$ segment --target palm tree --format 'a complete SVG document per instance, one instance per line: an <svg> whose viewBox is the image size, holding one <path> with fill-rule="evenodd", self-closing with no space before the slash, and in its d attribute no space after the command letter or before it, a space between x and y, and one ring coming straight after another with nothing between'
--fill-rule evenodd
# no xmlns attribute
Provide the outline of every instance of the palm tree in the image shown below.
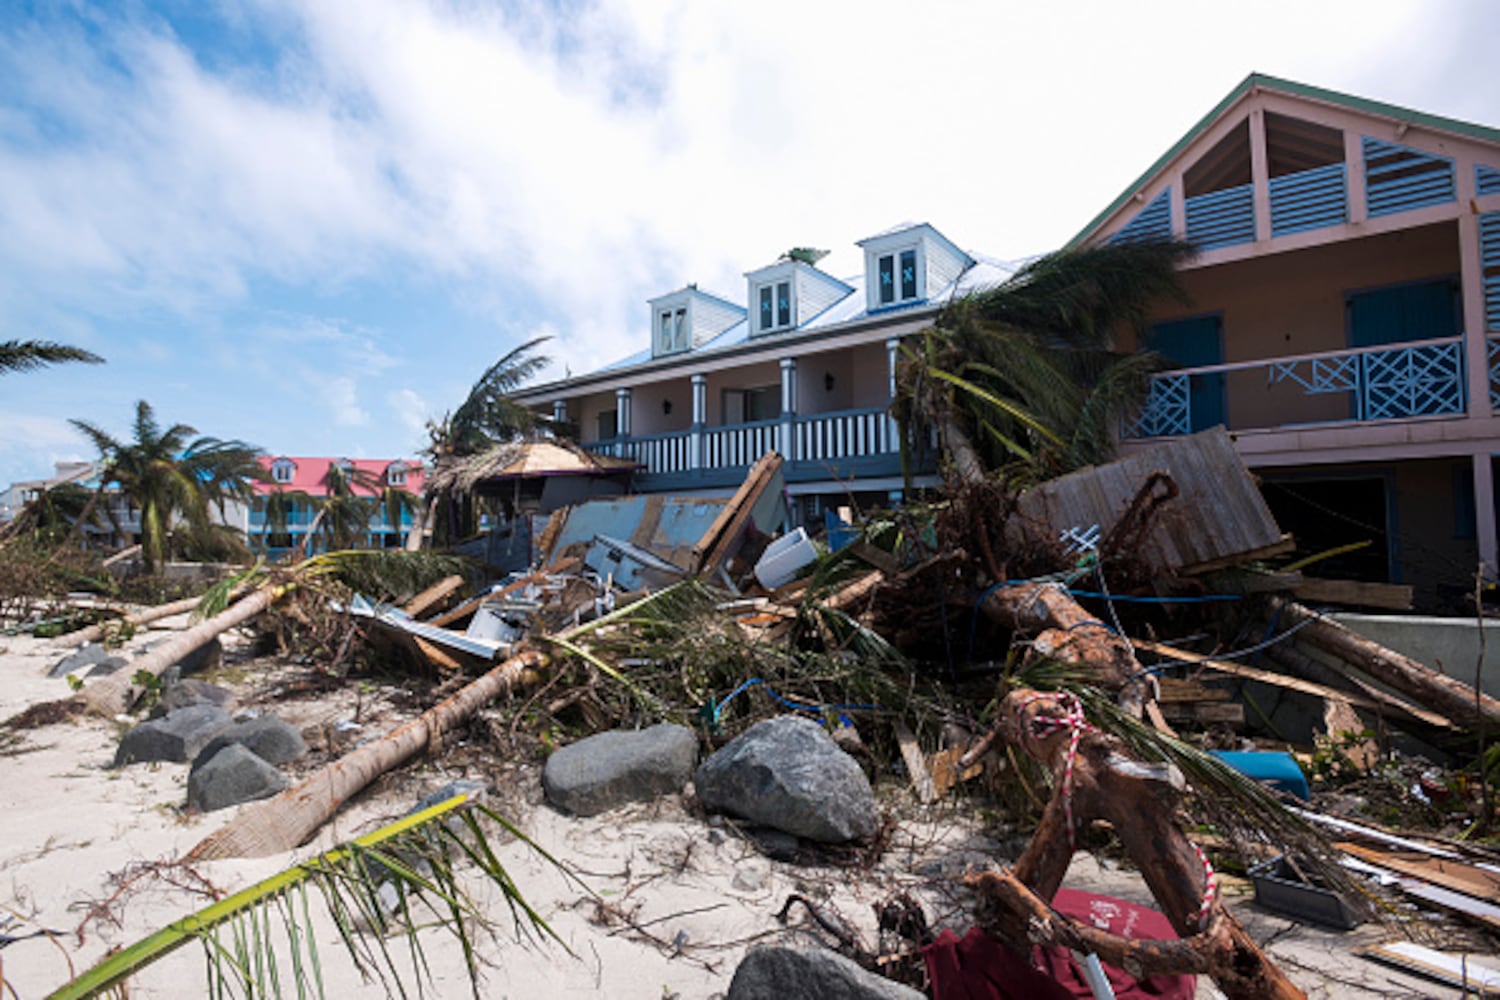
<svg viewBox="0 0 1500 1000"><path fill-rule="evenodd" d="M534 353L549 337L538 337L509 351L481 375L459 407L436 421L428 421L429 445L426 452L435 467L443 467L483 453L500 444L523 440L544 429L556 429L554 422L512 399L513 392L552 362L550 357ZM477 519L473 500L450 489L428 491L423 514L408 541L408 548L417 547L426 528L431 526L437 536L456 539L468 533L465 529ZM436 510L448 512L442 524L432 524Z"/></svg>
<svg viewBox="0 0 1500 1000"><path fill-rule="evenodd" d="M139 508L142 558L149 573L167 557L172 526L178 518L186 519L194 529L207 531L211 509L217 507L222 515L228 501L253 502L253 482L267 478L257 459L258 449L241 441L199 436L197 429L182 423L162 429L149 402L139 401L130 442L118 440L92 423L78 419L70 422L98 448L102 460L101 483L113 483Z"/></svg>
<svg viewBox="0 0 1500 1000"><path fill-rule="evenodd" d="M1192 245L1176 240L1143 240L1099 247L1067 249L1036 259L1004 282L949 305L939 313L934 326L903 347L894 414L912 441L914 429L932 427L957 479L971 482L1001 468L1013 477L1041 479L1109 459L1119 421L1141 403L1159 359L1149 353L1113 351L1111 339L1121 325L1143 325L1149 305L1164 298L1184 299L1177 268L1196 253Z"/></svg>
<svg viewBox="0 0 1500 1000"><path fill-rule="evenodd" d="M26 340L0 341L0 374L12 371L24 371L52 364L71 362L98 364L105 362L102 357L82 349L46 341Z"/></svg>

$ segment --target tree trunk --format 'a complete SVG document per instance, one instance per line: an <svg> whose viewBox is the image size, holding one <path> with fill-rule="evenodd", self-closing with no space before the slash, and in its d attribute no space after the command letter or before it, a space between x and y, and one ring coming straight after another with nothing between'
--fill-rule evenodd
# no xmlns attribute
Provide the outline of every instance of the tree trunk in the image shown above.
<svg viewBox="0 0 1500 1000"><path fill-rule="evenodd" d="M940 440L947 452L959 481L964 484L974 484L984 480L986 472L983 462L973 445L952 414L945 406L943 415L939 421Z"/></svg>
<svg viewBox="0 0 1500 1000"><path fill-rule="evenodd" d="M408 533L404 542L405 551L412 552L421 551L425 535L432 526L436 507L436 495L426 498L422 509L419 514L414 520L413 528Z"/></svg>
<svg viewBox="0 0 1500 1000"><path fill-rule="evenodd" d="M1288 627L1308 623L1297 632L1298 639L1325 652L1426 707L1443 715L1465 728L1476 729L1483 723L1493 725L1500 722L1500 701L1478 692L1471 686L1367 639L1295 602L1273 597L1271 607Z"/></svg>
<svg viewBox="0 0 1500 1000"><path fill-rule="evenodd" d="M1126 640L1078 604L1059 584L1028 584L996 588L983 599L980 609L986 616L1011 629L1037 633L1033 639L1029 656L1041 655L1081 667L1096 677L1098 686L1119 692L1141 668Z"/></svg>
<svg viewBox="0 0 1500 1000"><path fill-rule="evenodd" d="M467 720L488 702L514 689L527 673L545 666L548 658L538 651L525 651L503 662L440 704L378 739L359 747L275 797L247 807L233 822L201 841L187 856L188 860L212 860L239 857L261 857L288 851L305 842L350 798L380 776L438 743L443 732Z"/></svg>
<svg viewBox="0 0 1500 1000"><path fill-rule="evenodd" d="M158 677L174 664L220 634L260 614L291 589L290 584L264 587L252 593L214 617L201 622L132 661L115 673L85 684L80 696L90 710L107 717L126 712L145 691L133 682L133 677L143 670Z"/></svg>
<svg viewBox="0 0 1500 1000"><path fill-rule="evenodd" d="M1305 995L1264 955L1215 893L1205 904L1209 875L1197 850L1178 826L1176 817L1185 783L1175 766L1138 761L1116 737L1085 728L1073 752L1073 730L1055 720L1070 719L1077 702L1024 689L1011 692L1001 705L998 735L1048 768L1055 776L1055 790L1037 830L1012 871L988 871L967 879L980 896L976 919L988 934L1026 955L1034 944L1058 944L1092 953L1138 978L1157 973L1201 972L1210 975L1228 1000L1292 1000ZM1048 904L1061 884L1074 851L1073 834L1097 818L1109 821L1180 941L1140 941L1105 933L1057 913Z"/></svg>
<svg viewBox="0 0 1500 1000"><path fill-rule="evenodd" d="M89 626L83 629L56 637L51 642L55 645L64 646L99 641L110 627L124 623L139 625L191 611L201 602L201 597L191 597L124 615L118 619Z"/></svg>

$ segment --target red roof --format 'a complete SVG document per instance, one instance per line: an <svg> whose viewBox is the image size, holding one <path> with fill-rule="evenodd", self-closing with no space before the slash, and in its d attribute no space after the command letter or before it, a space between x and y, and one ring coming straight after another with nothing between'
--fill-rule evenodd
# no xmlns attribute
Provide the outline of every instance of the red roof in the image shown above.
<svg viewBox="0 0 1500 1000"><path fill-rule="evenodd" d="M260 464L270 473L279 465L283 467L289 463L293 469L291 481L255 483L255 491L260 494L270 494L279 491L300 491L313 496L327 495L327 474L330 466L343 461L383 485L400 486L409 492L420 495L424 486L425 471L420 461L413 459L346 459L337 457L270 456L259 456ZM404 483L393 483L388 480L393 466L405 470ZM377 491L355 485L354 493L374 496Z"/></svg>

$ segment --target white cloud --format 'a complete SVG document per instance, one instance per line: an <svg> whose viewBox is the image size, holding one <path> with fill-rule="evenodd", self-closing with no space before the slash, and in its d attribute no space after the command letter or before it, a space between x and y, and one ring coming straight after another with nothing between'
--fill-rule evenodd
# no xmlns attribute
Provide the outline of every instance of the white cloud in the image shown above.
<svg viewBox="0 0 1500 1000"><path fill-rule="evenodd" d="M395 417L406 429L418 434L425 431L426 421L432 414L430 404L412 389L404 387L390 392L386 396L386 401Z"/></svg>
<svg viewBox="0 0 1500 1000"><path fill-rule="evenodd" d="M357 383L350 377L337 376L318 380L317 388L321 395L322 405L326 408L337 425L347 427L362 427L370 423L370 414L359 404Z"/></svg>

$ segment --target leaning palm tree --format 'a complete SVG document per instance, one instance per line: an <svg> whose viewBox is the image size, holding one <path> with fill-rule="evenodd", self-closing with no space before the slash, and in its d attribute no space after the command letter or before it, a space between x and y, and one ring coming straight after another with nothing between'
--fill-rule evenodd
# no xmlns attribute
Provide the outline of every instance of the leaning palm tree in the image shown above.
<svg viewBox="0 0 1500 1000"><path fill-rule="evenodd" d="M53 342L33 340L0 341L0 374L12 371L23 371L53 364L72 362L99 364L104 362L103 358L86 350Z"/></svg>
<svg viewBox="0 0 1500 1000"><path fill-rule="evenodd" d="M241 441L199 436L196 428L181 423L162 429L149 402L139 401L130 440L120 440L88 421L73 420L72 425L89 438L101 454L101 484L115 484L140 512L142 557L148 572L154 571L167 557L172 527L178 518L186 519L193 527L206 530L213 507L222 511L229 501L250 502L253 496L252 482L266 477L257 459L259 449Z"/></svg>
<svg viewBox="0 0 1500 1000"><path fill-rule="evenodd" d="M512 399L514 391L551 363L549 357L534 353L549 337L530 340L504 355L480 376L458 408L427 424L430 441L426 451L435 468L442 468L487 451L500 444L522 440L555 427L552 421ZM465 528L478 518L472 499L451 489L428 490L422 518L410 537L408 547L416 547L429 526L436 537L454 540L467 533ZM438 511L445 511L447 516L433 522Z"/></svg>
<svg viewBox="0 0 1500 1000"><path fill-rule="evenodd" d="M1195 253L1191 245L1177 240L1145 240L1100 247L1068 249L1036 259L1003 283L953 303L940 312L934 325L905 346L894 413L911 441L915 427L933 427L952 470L959 480L972 481L998 468L1020 478L1045 478L1109 458L1118 421L1140 403L1158 362L1152 355L1113 351L1112 338L1122 325L1142 325L1153 302L1184 297L1177 268Z"/></svg>

